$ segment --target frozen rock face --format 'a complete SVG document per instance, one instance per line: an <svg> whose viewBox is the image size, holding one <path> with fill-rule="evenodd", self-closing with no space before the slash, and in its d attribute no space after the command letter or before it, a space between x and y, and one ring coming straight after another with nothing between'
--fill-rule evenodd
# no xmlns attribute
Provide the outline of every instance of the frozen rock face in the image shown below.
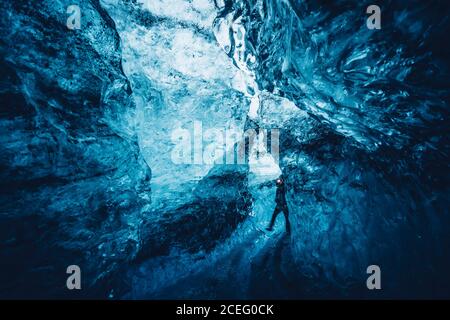
<svg viewBox="0 0 450 320"><path fill-rule="evenodd" d="M360 1L320 1L234 0L79 0L82 18L80 30L66 28L68 1L6 1L0 4L4 17L0 23L2 80L0 86L1 112L0 297L193 298L448 297L450 257L448 149L449 46L442 43L449 28L447 4L406 4L388 1L382 7L382 30L367 30L365 4ZM285 176L292 233L286 236L281 214L271 235L264 232L275 206L273 180L281 174ZM83 291L66 290L66 266L74 264L82 267ZM382 269L382 291L366 290L367 267L374 263ZM231 165L219 161L247 145L245 162ZM275 138L263 135L276 129L279 134L279 156L265 143ZM225 144L222 134L247 130L257 133L248 140L238 134Z"/></svg>

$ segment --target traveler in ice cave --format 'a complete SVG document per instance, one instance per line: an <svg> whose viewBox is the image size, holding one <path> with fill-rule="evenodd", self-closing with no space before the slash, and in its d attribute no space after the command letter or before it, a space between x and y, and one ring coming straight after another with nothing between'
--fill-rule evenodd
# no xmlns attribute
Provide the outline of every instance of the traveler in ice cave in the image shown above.
<svg viewBox="0 0 450 320"><path fill-rule="evenodd" d="M267 229L268 231L272 231L275 220L279 213L282 212L284 213L286 224L286 231L289 235L290 233L290 224L288 215L289 215L286 199L285 195L286 191L286 189L284 181L282 177L281 177L276 180L276 187L277 187L275 199L276 205L268 228Z"/></svg>

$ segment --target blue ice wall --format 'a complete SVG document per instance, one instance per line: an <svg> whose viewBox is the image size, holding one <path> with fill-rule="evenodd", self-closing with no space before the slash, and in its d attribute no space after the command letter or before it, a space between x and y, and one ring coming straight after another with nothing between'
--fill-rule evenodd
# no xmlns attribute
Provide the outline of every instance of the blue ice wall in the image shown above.
<svg viewBox="0 0 450 320"><path fill-rule="evenodd" d="M79 0L82 28L70 31L65 24L72 1L1 1L0 47L3 76L0 82L1 171L0 176L0 298L85 298L139 299L146 298L412 298L449 297L450 235L448 155L449 151L450 47L446 41L450 27L448 4L444 1L381 1L381 30L369 30L366 24L368 3L361 1L193 0ZM174 163L172 133L178 128L190 129L200 122L204 128L280 130L279 162L268 153L250 151L244 164ZM285 234L282 215L277 219L274 233L264 232L275 206L273 179L282 173L286 179L291 235ZM66 287L66 266L74 264L81 267L83 290L70 292ZM367 291L367 265L378 264L382 271L382 291ZM209 143L220 146L221 140L209 137ZM241 136L232 147L246 144Z"/></svg>

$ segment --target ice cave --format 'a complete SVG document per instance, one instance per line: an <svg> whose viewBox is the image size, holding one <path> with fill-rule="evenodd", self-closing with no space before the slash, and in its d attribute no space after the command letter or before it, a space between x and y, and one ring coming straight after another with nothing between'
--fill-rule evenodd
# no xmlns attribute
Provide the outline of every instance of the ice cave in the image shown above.
<svg viewBox="0 0 450 320"><path fill-rule="evenodd" d="M381 11L381 29L367 28L369 2L356 0L1 0L1 34L0 125L1 134L0 207L0 298L172 299L450 298L449 130L450 74L450 6L448 1L378 1ZM276 186L270 182L283 175L292 233L285 233L285 219L279 214L272 232L265 231L274 210ZM81 267L83 290L66 290L67 269L71 264ZM381 267L382 290L367 290L366 283L370 264ZM245 155L241 163L225 160L243 145ZM173 161L176 148L187 151L179 161ZM80 10L76 17L70 5Z"/></svg>

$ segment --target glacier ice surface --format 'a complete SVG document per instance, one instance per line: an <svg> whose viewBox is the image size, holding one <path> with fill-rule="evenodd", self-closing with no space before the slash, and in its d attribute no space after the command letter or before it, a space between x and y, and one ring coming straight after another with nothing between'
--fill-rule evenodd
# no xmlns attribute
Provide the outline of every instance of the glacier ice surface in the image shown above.
<svg viewBox="0 0 450 320"><path fill-rule="evenodd" d="M0 297L74 297L65 287L65 267L76 263L83 269L84 289L77 297L114 298L274 298L348 297L373 298L449 297L450 278L446 274L450 264L448 155L449 151L449 45L442 42L449 30L448 5L442 2L409 4L387 1L383 6L383 30L373 31L366 29L364 3L357 1L197 0L78 0L84 18L81 30L69 31L65 26L70 0L20 1L1 1L4 17L0 24L2 77L0 87L1 111ZM261 134L248 154L245 165L211 164L181 164L172 162L173 130L192 130L198 122L206 129L280 130L279 161L265 148ZM270 182L281 174L285 175L292 234L283 234L284 223L280 217L272 235L262 232L273 212L275 188ZM380 294L366 290L366 267L371 264L381 265L384 288ZM223 141L208 141L219 148ZM232 144L224 153L234 152Z"/></svg>

